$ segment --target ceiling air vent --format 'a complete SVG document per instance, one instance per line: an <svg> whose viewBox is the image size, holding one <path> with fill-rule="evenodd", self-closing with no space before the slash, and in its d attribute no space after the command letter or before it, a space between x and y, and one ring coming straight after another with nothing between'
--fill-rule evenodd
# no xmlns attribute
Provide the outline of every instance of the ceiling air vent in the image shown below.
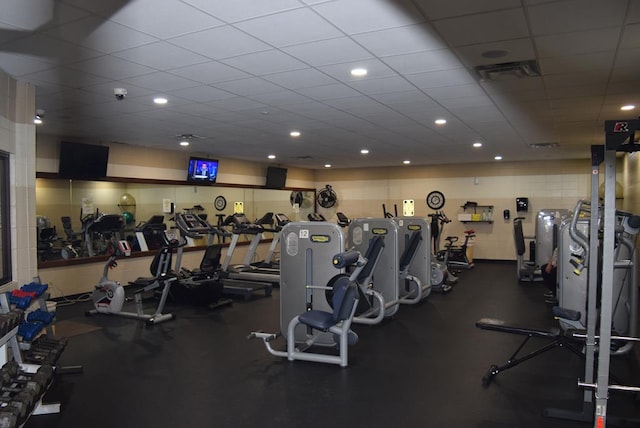
<svg viewBox="0 0 640 428"><path fill-rule="evenodd" d="M536 60L524 61L510 62L477 66L474 69L481 79L487 81L499 81L519 79L523 78L540 76L540 69Z"/></svg>
<svg viewBox="0 0 640 428"><path fill-rule="evenodd" d="M534 149L553 149L559 147L559 144L555 142L550 142L552 143L535 143L529 144L529 148Z"/></svg>

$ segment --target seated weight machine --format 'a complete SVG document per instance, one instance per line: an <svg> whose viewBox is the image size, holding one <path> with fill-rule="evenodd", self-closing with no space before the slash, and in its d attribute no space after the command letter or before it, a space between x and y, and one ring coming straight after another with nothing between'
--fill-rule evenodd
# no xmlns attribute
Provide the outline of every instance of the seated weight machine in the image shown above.
<svg viewBox="0 0 640 428"><path fill-rule="evenodd" d="M283 228L283 236L287 237L282 243L283 247L281 260L282 272L280 287L280 333L252 332L247 338L260 338L271 355L287 358L291 361L300 360L337 364L343 367L348 366L348 346L357 343L357 335L350 329L359 300L359 294L356 279L367 265L368 260L356 251L344 251L344 236L339 226L331 223L299 222L291 222ZM338 347L338 355L312 352L312 347ZM285 350L277 350L272 346L272 342L283 335L288 343ZM344 273L345 267L354 265L355 269L349 274ZM342 272L336 275L332 269L322 269L330 265Z"/></svg>

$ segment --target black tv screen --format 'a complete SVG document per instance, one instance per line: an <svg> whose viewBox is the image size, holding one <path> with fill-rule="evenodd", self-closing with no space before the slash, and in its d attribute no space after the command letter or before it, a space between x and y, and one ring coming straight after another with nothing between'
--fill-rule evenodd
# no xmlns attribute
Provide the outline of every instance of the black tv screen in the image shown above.
<svg viewBox="0 0 640 428"><path fill-rule="evenodd" d="M60 145L59 170L59 175L65 178L74 179L83 179L87 180L104 178L107 174L107 170L109 151L109 147L62 141Z"/></svg>
<svg viewBox="0 0 640 428"><path fill-rule="evenodd" d="M264 187L274 189L280 189L285 187L286 180L287 174L287 169L283 168L275 167L267 167L266 183Z"/></svg>
<svg viewBox="0 0 640 428"><path fill-rule="evenodd" d="M189 161L187 179L187 181L205 184L212 184L216 182L218 171L218 160L209 159L203 158L191 157Z"/></svg>

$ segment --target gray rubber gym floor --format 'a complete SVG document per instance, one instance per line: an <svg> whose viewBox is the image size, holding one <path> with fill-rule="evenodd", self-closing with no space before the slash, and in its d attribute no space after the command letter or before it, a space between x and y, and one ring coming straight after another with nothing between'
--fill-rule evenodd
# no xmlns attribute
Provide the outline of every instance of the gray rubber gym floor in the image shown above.
<svg viewBox="0 0 640 428"><path fill-rule="evenodd" d="M26 427L122 427L391 427L587 427L593 425L544 418L543 411L547 406L580 410L582 394L576 383L584 368L579 357L559 348L503 373L485 390L480 380L491 364L504 364L523 337L476 329L475 321L487 316L533 327L554 327L550 306L543 299L544 285L517 284L514 263L478 262L474 270L462 272L459 284L447 295L433 294L419 306L403 306L395 318L377 326L353 326L361 341L350 349L349 368L309 362L291 362L269 355L260 340L245 339L252 330L277 331L279 327L279 297L277 288L270 298L260 297L212 312L201 308L168 306L178 317L175 321L148 327L143 322L107 316L83 317L89 302L58 308L58 318L98 329L71 337L59 365L83 365L84 374L58 376L47 399L62 401L61 414L31 417ZM640 410L632 395L617 393L609 399L609 413L640 417ZM613 365L631 384L640 385L635 357L615 361Z"/></svg>

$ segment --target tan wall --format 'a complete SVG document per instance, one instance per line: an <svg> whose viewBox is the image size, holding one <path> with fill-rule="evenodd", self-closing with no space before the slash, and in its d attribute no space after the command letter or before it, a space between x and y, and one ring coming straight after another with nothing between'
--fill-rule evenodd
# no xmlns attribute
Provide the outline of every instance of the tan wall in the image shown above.
<svg viewBox="0 0 640 428"><path fill-rule="evenodd" d="M433 212L426 204L426 195L433 190L441 191L445 195L446 203L443 209L452 222L445 229L445 235L463 236L463 231L471 228L476 231L474 258L486 259L515 260L512 220L517 215L515 197L528 197L530 205L524 224L526 235L534 235L534 217L540 209L572 209L578 200L589 197L590 164L588 160L538 162L470 164L423 167L376 168L357 170L321 170L316 173L317 189L331 183L338 196L340 205L330 210L320 210L326 217L335 219L335 211L343 211L349 218L368 217L379 217L383 216L382 203L392 214L395 203L401 215L403 199L415 200L416 215L425 217ZM468 201L474 201L481 205L493 205L493 223L464 223L457 221L458 214L464 212L462 206ZM503 212L507 208L511 213L511 220L503 220Z"/></svg>

